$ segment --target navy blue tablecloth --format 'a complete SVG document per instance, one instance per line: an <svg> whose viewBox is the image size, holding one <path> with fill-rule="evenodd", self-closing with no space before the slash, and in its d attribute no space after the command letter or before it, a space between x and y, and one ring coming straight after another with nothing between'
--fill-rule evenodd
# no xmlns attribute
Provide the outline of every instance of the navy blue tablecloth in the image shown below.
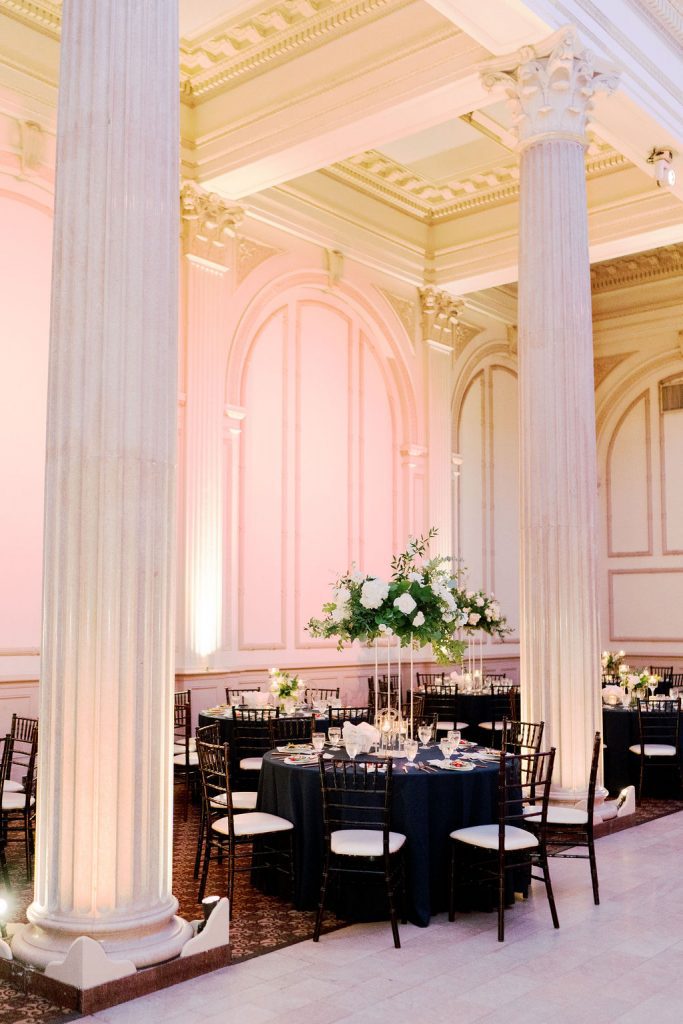
<svg viewBox="0 0 683 1024"><path fill-rule="evenodd" d="M625 786L638 784L640 764L639 757L629 752L629 746L639 743L638 715L636 710L621 708L603 707L603 740L605 744L604 759L604 784L611 795L617 795ZM667 797L680 795L677 771L646 771L644 794L653 797ZM683 749L680 757L683 764Z"/></svg>
<svg viewBox="0 0 683 1024"><path fill-rule="evenodd" d="M427 773L414 768L403 771L404 760L399 760L394 767L391 829L406 834L406 884L409 921L426 927L431 915L447 909L447 875L449 860L449 833L459 827L491 823L497 819L498 764L482 766L468 773L443 772ZM295 879L295 905L300 909L314 909L318 902L324 850L322 808L318 766L293 766L266 754L260 776L258 809L287 818L294 823ZM350 909L349 917L373 916L372 901L363 896L364 906L349 906L347 901L354 899L351 891L345 891L336 911L341 916ZM426 752L419 751L418 759L436 759L441 757L438 746Z"/></svg>

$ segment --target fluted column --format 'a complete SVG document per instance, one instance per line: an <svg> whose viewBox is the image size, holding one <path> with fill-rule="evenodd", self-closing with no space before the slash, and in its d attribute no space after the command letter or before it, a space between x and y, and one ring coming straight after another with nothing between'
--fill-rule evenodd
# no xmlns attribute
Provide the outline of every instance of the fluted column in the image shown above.
<svg viewBox="0 0 683 1024"><path fill-rule="evenodd" d="M422 321L422 335L426 351L428 454L429 463L428 468L429 525L438 527L439 533L431 545L432 553L450 556L453 552L453 503L451 399L452 395L454 351L457 339L458 319L464 303L445 292L430 287L420 289Z"/></svg>
<svg viewBox="0 0 683 1024"><path fill-rule="evenodd" d="M177 902L171 892L173 634L178 258L178 37L176 4L167 0L64 0L62 23L47 431L43 624L35 893L27 914L30 925L13 939L14 955L40 967L60 959L78 935L99 940L110 957L146 966L176 955L192 931L176 914Z"/></svg>
<svg viewBox="0 0 683 1024"><path fill-rule="evenodd" d="M183 231L185 303L184 344L186 391L184 453L184 641L183 666L185 670L210 667L210 658L222 645L223 598L224 472L225 370L227 354L225 327L230 290L229 271L234 264L235 248L234 229L241 216L241 208L226 205L217 195L208 194L192 183L186 183L181 190L181 215Z"/></svg>
<svg viewBox="0 0 683 1024"><path fill-rule="evenodd" d="M571 27L513 58L502 58L483 76L486 84L504 83L514 108L520 151L519 305L518 320L520 438L521 548L520 666L524 718L547 723L544 744L557 746L556 793L569 799L581 797L587 784L594 732L601 729L597 565L597 483L591 298L584 155L587 117L596 88L614 89L617 76L597 72L590 54L585 52Z"/></svg>

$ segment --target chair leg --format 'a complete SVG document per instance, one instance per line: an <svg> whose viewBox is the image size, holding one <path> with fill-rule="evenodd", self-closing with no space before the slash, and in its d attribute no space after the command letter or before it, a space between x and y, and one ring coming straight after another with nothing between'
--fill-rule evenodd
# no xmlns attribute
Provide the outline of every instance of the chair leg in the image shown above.
<svg viewBox="0 0 683 1024"><path fill-rule="evenodd" d="M499 864L498 879L498 942L504 942L504 922L505 900L505 871L504 864Z"/></svg>
<svg viewBox="0 0 683 1024"><path fill-rule="evenodd" d="M204 859L202 870L198 896L198 902L202 901L204 897L208 875L211 853L211 837L207 830L206 844L205 848Z"/></svg>
<svg viewBox="0 0 683 1024"><path fill-rule="evenodd" d="M393 939L395 948L400 948L400 941L397 916L394 897L394 888L392 880L391 867L390 860L385 865L385 882L387 893Z"/></svg>
<svg viewBox="0 0 683 1024"><path fill-rule="evenodd" d="M640 757L640 769L638 791L638 803L640 803L642 799L643 786L644 782L644 773L645 761L644 757Z"/></svg>
<svg viewBox="0 0 683 1024"><path fill-rule="evenodd" d="M543 873L543 877L552 920L554 928L559 929L559 923L549 869L547 851L543 845L540 852L539 860L540 866Z"/></svg>
<svg viewBox="0 0 683 1024"><path fill-rule="evenodd" d="M203 802L200 814L200 820L198 836L196 853L193 877L198 880L200 871L202 848L204 844L205 824L205 818Z"/></svg>
<svg viewBox="0 0 683 1024"><path fill-rule="evenodd" d="M595 849L593 836L591 835L588 840L589 859L594 902L595 906L600 904L599 891L599 887Z"/></svg>
<svg viewBox="0 0 683 1024"><path fill-rule="evenodd" d="M230 906L231 915L232 917L232 912L234 892L235 872L236 851L233 845L231 844L228 850L228 881L227 894Z"/></svg>
<svg viewBox="0 0 683 1024"><path fill-rule="evenodd" d="M326 854L322 878L320 895L314 930L313 941L318 943L320 936L327 892L327 888L329 875L329 853Z"/></svg>

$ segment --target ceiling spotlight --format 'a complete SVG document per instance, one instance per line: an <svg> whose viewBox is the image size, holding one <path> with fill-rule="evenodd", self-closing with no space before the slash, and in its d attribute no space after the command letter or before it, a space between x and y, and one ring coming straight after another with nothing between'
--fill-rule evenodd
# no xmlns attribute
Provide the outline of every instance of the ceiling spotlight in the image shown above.
<svg viewBox="0 0 683 1024"><path fill-rule="evenodd" d="M647 162L653 164L654 168L656 184L660 187L673 187L676 182L676 173L672 165L673 155L671 150L654 147L647 159Z"/></svg>

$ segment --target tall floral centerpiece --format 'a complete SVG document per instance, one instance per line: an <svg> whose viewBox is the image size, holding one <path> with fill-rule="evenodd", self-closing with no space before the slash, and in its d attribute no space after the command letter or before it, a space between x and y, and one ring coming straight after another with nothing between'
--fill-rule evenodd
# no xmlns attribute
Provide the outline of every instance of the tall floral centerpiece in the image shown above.
<svg viewBox="0 0 683 1024"><path fill-rule="evenodd" d="M426 535L410 539L405 551L394 557L391 562L392 574L388 581L353 569L340 576L333 586L332 600L324 605L322 618L311 618L306 628L313 637L338 638L338 649L356 640L377 645L379 641L396 638L398 667L403 647L409 649L411 661L411 708L413 697L412 655L414 650L430 645L438 662L442 664L460 662L467 645L459 635L461 630L484 629L493 635L508 632L496 602L482 592L466 591L460 586L465 570L451 568L451 559L446 556L427 557L429 543L439 532L433 527ZM375 708L378 709L377 655L375 673ZM390 680L391 643L389 644L387 674ZM400 682L396 706L400 716Z"/></svg>

